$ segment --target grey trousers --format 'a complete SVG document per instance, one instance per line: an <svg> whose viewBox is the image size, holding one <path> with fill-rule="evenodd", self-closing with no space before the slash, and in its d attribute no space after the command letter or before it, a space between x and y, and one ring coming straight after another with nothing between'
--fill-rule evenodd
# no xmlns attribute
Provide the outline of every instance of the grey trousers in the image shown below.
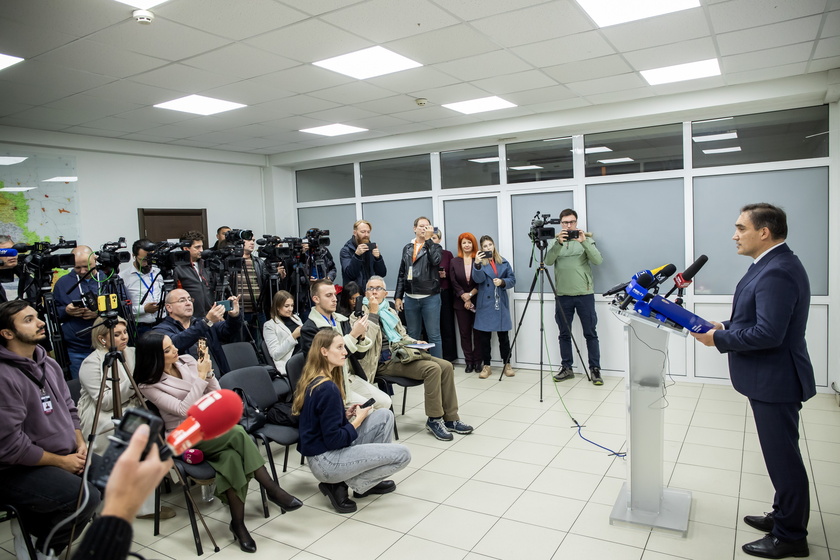
<svg viewBox="0 0 840 560"><path fill-rule="evenodd" d="M310 469L317 480L328 483L346 482L349 487L358 493L364 493L392 474L404 468L411 460L410 450L404 445L392 443L394 417L389 409L376 409L366 418L357 431L358 437L349 447L330 451L307 458Z"/></svg>

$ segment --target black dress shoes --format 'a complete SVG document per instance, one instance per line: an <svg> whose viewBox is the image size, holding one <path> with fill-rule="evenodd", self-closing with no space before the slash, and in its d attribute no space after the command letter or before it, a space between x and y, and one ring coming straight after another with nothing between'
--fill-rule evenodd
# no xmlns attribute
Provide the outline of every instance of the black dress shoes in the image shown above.
<svg viewBox="0 0 840 560"><path fill-rule="evenodd" d="M809 548L806 539L802 539L794 542L782 542L770 533L761 539L742 546L743 551L750 555L764 558L777 559L792 557L809 557Z"/></svg>
<svg viewBox="0 0 840 560"><path fill-rule="evenodd" d="M255 553L257 549L256 543L255 542L245 527L235 527L232 521L229 526L229 528L233 535L234 541L239 541L239 545L241 550L248 553Z"/></svg>
<svg viewBox="0 0 840 560"><path fill-rule="evenodd" d="M323 495L327 496L337 513L351 513L357 511L357 504L349 498L347 483L341 482L339 483L319 483L318 486Z"/></svg>
<svg viewBox="0 0 840 560"><path fill-rule="evenodd" d="M283 500L273 497L267 493L266 494L267 499L279 507L280 507L282 514L300 509L303 505L301 500L293 496L289 495L289 497Z"/></svg>
<svg viewBox="0 0 840 560"><path fill-rule="evenodd" d="M474 367L472 363L466 363L465 369L465 373L471 373L474 371Z"/></svg>
<svg viewBox="0 0 840 560"><path fill-rule="evenodd" d="M379 483L367 491L363 493L358 493L354 491L354 498L363 498L372 495L382 494L386 494L392 492L396 489L396 485L394 481L390 480L384 480Z"/></svg>
<svg viewBox="0 0 840 560"><path fill-rule="evenodd" d="M756 529L770 534L774 526L773 513L771 512L761 516L745 516L744 521L746 524Z"/></svg>

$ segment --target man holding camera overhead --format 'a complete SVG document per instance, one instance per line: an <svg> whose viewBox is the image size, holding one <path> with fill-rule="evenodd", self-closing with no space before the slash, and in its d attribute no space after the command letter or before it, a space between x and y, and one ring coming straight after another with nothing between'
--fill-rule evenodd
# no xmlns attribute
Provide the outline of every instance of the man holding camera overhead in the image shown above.
<svg viewBox="0 0 840 560"><path fill-rule="evenodd" d="M575 378L572 368L574 360L571 341L571 327L576 311L580 318L586 343L590 371L594 385L604 385L600 373L600 348L596 329L597 317L595 309L594 288L591 266L600 264L604 261L591 236L578 227L578 216L575 210L568 208L560 213L560 223L562 227L546 253L545 265L554 265L555 291L555 320L559 329L559 343L561 354L561 370L552 378L557 382Z"/></svg>

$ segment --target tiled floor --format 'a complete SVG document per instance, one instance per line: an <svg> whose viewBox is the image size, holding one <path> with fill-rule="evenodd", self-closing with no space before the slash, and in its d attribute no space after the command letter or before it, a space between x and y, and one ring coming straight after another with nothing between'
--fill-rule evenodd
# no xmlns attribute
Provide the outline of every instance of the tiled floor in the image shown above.
<svg viewBox="0 0 840 560"><path fill-rule="evenodd" d="M604 387L593 387L581 377L556 385L546 378L543 403L539 401L538 371L518 370L514 378L482 380L458 367L456 372L462 419L476 426L475 433L447 443L436 441L423 427L422 389L414 388L408 392L409 411L397 419L402 442L410 447L413 457L410 466L395 477L399 487L394 494L358 500L359 510L350 516L334 513L307 468L299 466L296 452L280 484L306 502L303 509L281 516L273 505L270 519L261 517L258 492L252 491L247 507L247 523L259 547L255 555L242 553L227 530L228 512L216 501L201 507L224 556L274 560L353 559L407 560L556 559L664 560L678 558L718 560L746 558L739 546L762 536L739 520L745 515L765 512L773 495L760 453L747 401L728 386L678 383L667 388L664 478L669 486L693 491L688 538L660 531L609 525L609 515L625 476L625 462L580 438L568 413L584 425L583 437L616 451L625 444L624 378L605 376ZM802 451L811 476L812 508L809 528L812 559L840 558L840 410L832 395L821 394L807 402L802 414ZM153 538L151 521L135 522L135 551L150 559L188 559L196 556L181 493L163 496L179 512L176 518L162 522L162 536ZM8 523L0 525L0 560L13 560ZM209 539L204 535L205 557L214 556Z"/></svg>

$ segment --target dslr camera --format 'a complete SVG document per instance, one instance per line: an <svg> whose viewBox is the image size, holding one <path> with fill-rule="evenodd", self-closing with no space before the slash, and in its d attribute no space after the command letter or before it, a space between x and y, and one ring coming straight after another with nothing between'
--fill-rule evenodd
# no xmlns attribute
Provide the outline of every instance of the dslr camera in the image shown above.
<svg viewBox="0 0 840 560"><path fill-rule="evenodd" d="M96 252L96 260L101 270L107 273L113 270L118 270L120 264L129 262L131 258L130 252L126 251L119 251L119 249L123 249L127 247L125 237L120 237L117 241L103 244L100 251Z"/></svg>
<svg viewBox="0 0 840 560"><path fill-rule="evenodd" d="M551 219L549 214L543 214L538 211L532 219L530 227L529 236L532 242L541 241L546 241L556 238L555 228L546 226L560 224L560 218Z"/></svg>

